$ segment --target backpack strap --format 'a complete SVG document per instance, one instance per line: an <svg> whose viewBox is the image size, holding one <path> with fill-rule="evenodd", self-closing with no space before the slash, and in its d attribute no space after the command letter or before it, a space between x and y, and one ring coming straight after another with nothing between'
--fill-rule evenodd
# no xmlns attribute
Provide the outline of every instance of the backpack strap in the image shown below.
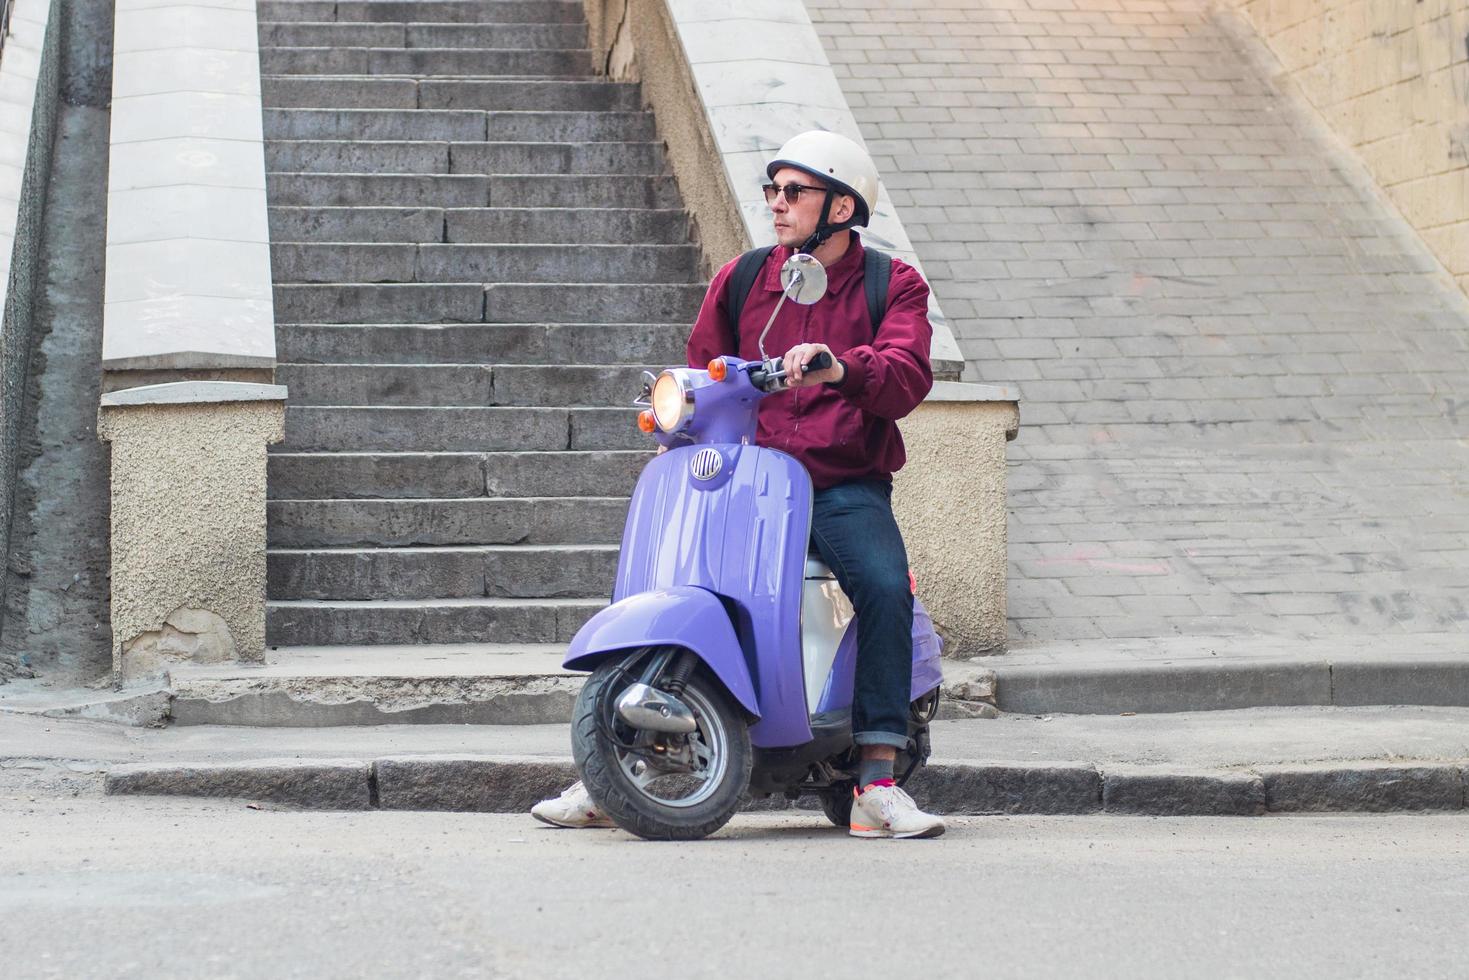
<svg viewBox="0 0 1469 980"><path fill-rule="evenodd" d="M738 260L729 281L727 304L735 338L735 355L739 357L740 343L740 318L748 296L755 284L766 260L776 247L772 245L752 249L742 254Z"/></svg>
<svg viewBox="0 0 1469 980"><path fill-rule="evenodd" d="M888 305L888 295L893 261L891 256L875 249L866 247L864 257L864 288L871 324L875 335L880 326Z"/></svg>
<svg viewBox="0 0 1469 980"><path fill-rule="evenodd" d="M747 251L740 256L730 277L727 303L736 343L736 356L740 346L739 328L741 315L749 294L753 288L766 261L775 246L765 246ZM872 248L864 248L864 291L872 328L875 335L886 312L893 259L890 255Z"/></svg>

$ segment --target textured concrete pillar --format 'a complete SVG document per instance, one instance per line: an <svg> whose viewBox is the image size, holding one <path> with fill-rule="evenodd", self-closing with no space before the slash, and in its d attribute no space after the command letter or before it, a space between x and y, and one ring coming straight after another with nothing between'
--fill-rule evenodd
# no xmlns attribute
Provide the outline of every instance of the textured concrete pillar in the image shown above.
<svg viewBox="0 0 1469 980"><path fill-rule="evenodd" d="M909 459L894 481L894 506L918 585L918 593L944 639L946 656L964 656L1001 649L1006 641L1006 443L1018 432L1019 414L1016 394L1008 389L991 386L938 382L928 400L900 424Z"/></svg>
<svg viewBox="0 0 1469 980"><path fill-rule="evenodd" d="M115 679L122 682L161 675L174 662L262 661L265 643L266 530L266 445L283 439L285 387L227 382L182 382L127 389L102 396L98 435L111 444L112 617Z"/></svg>

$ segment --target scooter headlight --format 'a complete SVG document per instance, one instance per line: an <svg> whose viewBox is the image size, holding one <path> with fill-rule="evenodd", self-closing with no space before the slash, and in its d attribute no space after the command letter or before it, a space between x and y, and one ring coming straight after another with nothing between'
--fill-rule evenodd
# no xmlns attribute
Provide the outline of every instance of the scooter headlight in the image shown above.
<svg viewBox="0 0 1469 980"><path fill-rule="evenodd" d="M657 424L665 433L672 433L683 427L693 415L694 408L693 391L683 378L672 371L664 371L657 379L652 389L651 406Z"/></svg>

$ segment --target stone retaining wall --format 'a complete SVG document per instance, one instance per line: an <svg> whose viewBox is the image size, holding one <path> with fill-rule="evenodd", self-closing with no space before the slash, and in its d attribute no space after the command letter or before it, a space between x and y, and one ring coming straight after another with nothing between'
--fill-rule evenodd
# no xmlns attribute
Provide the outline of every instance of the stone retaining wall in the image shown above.
<svg viewBox="0 0 1469 980"><path fill-rule="evenodd" d="M1353 148L1390 199L1424 239L1462 288L1469 291L1469 45L1469 0L1419 0L1415 3L1368 0L1230 0L1251 22L1279 60L1283 73L1322 115L1333 130Z"/></svg>
<svg viewBox="0 0 1469 980"><path fill-rule="evenodd" d="M36 295L36 274L55 127L59 81L60 17L52 16L54 0L15 0L0 70L0 309L0 459L0 558L8 558L20 448L20 437ZM0 661L0 681L13 668ZM3 607L4 576L0 574L0 611Z"/></svg>

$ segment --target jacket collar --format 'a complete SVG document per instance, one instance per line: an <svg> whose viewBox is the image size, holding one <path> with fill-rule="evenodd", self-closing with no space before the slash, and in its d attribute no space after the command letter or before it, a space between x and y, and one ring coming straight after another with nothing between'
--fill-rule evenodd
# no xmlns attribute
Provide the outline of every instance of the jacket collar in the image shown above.
<svg viewBox="0 0 1469 980"><path fill-rule="evenodd" d="M864 248L857 231L853 229L850 246L838 261L826 269L828 280L828 293L838 292L845 284L863 265ZM771 257L773 261L767 263L763 286L767 292L781 292L780 270L786 259L795 251L785 246L776 246Z"/></svg>

